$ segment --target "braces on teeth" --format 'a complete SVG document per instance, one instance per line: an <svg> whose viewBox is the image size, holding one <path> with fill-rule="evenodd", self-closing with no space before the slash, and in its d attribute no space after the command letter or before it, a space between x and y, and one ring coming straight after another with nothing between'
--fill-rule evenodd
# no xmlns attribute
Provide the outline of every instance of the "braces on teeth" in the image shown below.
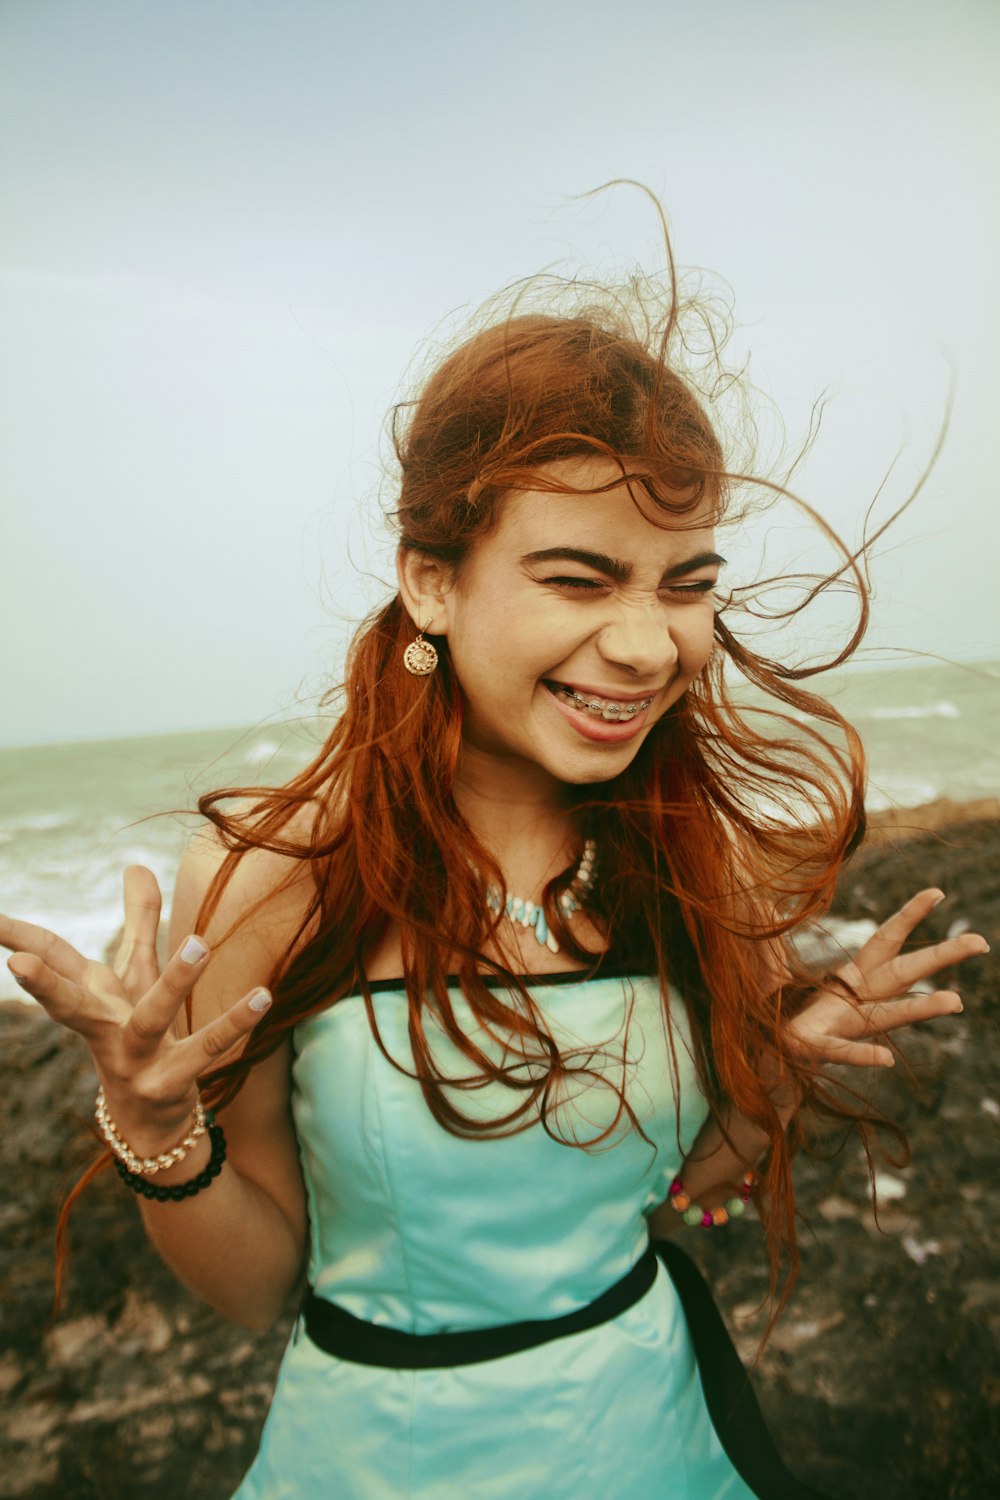
<svg viewBox="0 0 1000 1500"><path fill-rule="evenodd" d="M588 712L594 716L611 721L631 718L649 706L653 697L625 704L620 704L594 696L586 696L567 686L558 683L558 691L578 708Z"/></svg>

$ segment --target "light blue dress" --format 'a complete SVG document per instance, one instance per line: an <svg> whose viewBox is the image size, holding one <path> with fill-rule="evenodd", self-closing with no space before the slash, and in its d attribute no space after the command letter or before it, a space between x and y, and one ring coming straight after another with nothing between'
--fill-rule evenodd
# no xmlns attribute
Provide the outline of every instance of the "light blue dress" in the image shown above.
<svg viewBox="0 0 1000 1500"><path fill-rule="evenodd" d="M622 1118L612 1137L593 1152L569 1148L538 1125L503 1139L460 1139L435 1122L416 1083L389 1064L371 1033L362 998L353 995L295 1029L294 1112L308 1196L311 1231L309 1281L317 1293L365 1320L412 1332L440 1332L560 1316L590 1302L625 1275L647 1247L646 1215L666 1197L671 1180L709 1111L697 1083L684 1007L670 997L679 1098L658 985L653 978L561 975L532 980L532 994L564 1050L586 1048L596 1068L620 1079L655 1151ZM638 1302L610 1322L499 1358L447 1369L396 1370L347 1362L320 1351L297 1323L284 1357L258 1456L237 1492L238 1500L655 1500L753 1500L726 1456L709 1417L684 1315L666 1269L659 1263L654 1284ZM554 1119L560 1134L591 1141L615 1118L616 1095L598 1080L575 1084L560 1100ZM411 1067L405 994L390 981L372 988L381 1037L393 1057ZM463 1112L495 1120L526 1096L495 1084L454 1095ZM439 1066L453 1078L473 1070L428 1017L428 1031ZM451 995L462 1028L498 1058L502 1044L478 1028L459 990Z"/></svg>

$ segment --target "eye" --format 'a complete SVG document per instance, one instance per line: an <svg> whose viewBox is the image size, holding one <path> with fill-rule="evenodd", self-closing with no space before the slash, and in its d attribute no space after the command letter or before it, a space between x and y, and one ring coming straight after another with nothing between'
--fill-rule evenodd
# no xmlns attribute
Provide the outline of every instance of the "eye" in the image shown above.
<svg viewBox="0 0 1000 1500"><path fill-rule="evenodd" d="M718 579L698 580L690 583L669 585L665 591L677 598L692 600L711 594L717 587Z"/></svg>
<svg viewBox="0 0 1000 1500"><path fill-rule="evenodd" d="M574 576L554 576L543 579L543 582L547 585L573 591L594 593L606 590L607 584L599 579Z"/></svg>

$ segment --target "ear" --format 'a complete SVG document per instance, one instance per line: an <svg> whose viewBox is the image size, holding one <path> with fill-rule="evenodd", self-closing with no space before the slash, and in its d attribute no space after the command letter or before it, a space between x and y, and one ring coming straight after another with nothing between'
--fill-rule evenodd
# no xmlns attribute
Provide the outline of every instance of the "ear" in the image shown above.
<svg viewBox="0 0 1000 1500"><path fill-rule="evenodd" d="M396 569L400 593L405 607L417 630L432 635L447 634L447 609L445 598L452 586L454 579L452 567L444 562L414 548L399 547L396 558Z"/></svg>

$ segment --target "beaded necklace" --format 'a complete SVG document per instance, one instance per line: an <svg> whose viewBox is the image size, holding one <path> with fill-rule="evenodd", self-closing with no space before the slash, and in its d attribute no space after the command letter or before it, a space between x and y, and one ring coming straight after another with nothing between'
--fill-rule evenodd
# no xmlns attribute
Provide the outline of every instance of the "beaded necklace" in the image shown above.
<svg viewBox="0 0 1000 1500"><path fill-rule="evenodd" d="M486 892L486 905L495 915L503 911L510 920L528 928L533 928L537 942L554 953L559 952L559 943L549 928L542 905L502 892L490 884ZM580 907L581 900L591 892L596 884L597 872L596 845L592 839L586 839L580 862L570 884L557 898L560 911L568 921Z"/></svg>

